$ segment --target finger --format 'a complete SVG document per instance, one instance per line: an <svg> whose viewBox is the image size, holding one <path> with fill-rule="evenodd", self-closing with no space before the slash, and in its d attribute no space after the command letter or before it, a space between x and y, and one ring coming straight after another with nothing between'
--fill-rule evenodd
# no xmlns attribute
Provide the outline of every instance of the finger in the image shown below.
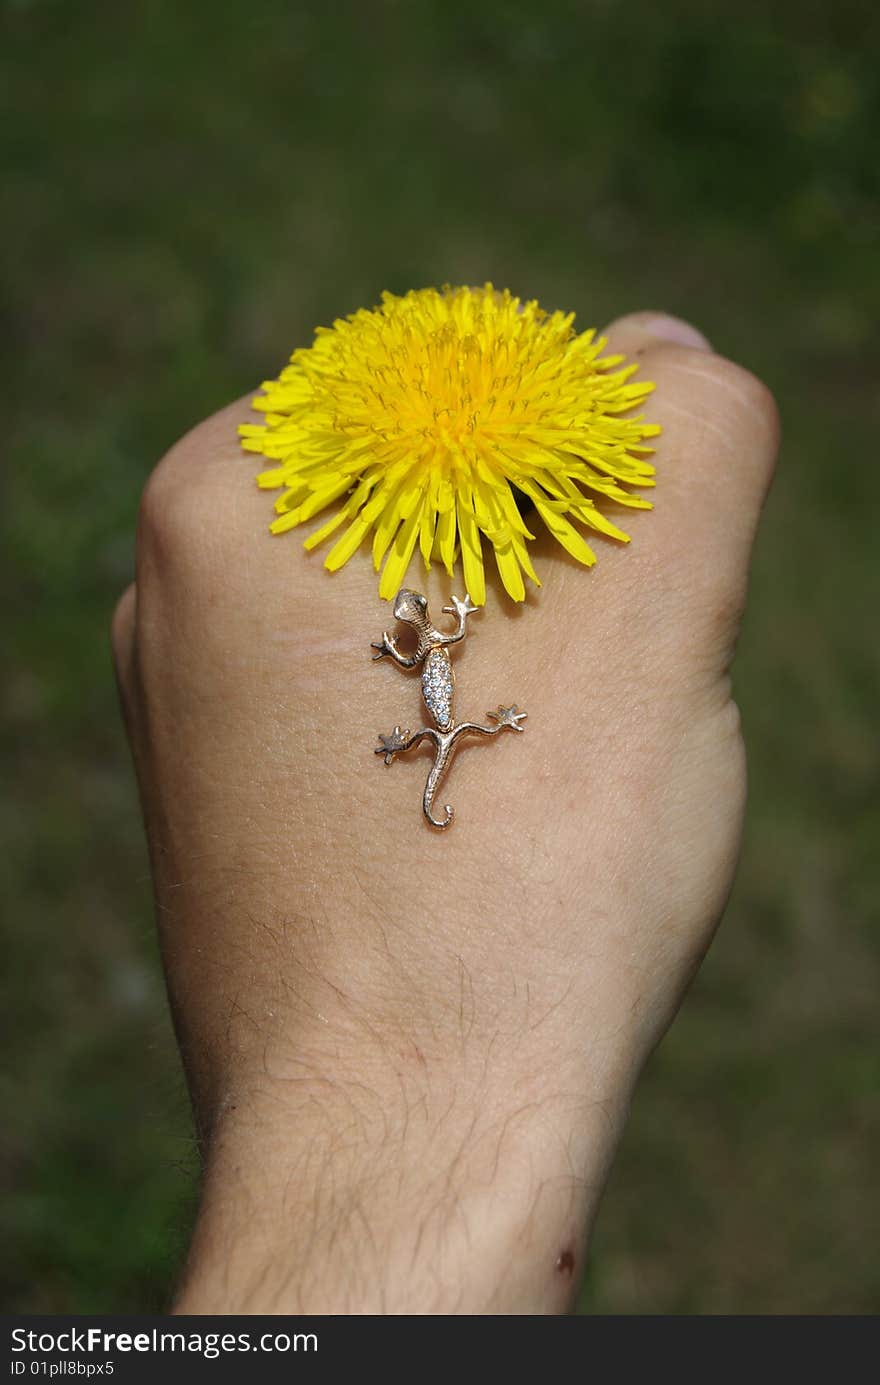
<svg viewBox="0 0 880 1385"><path fill-rule="evenodd" d="M133 708L135 631L136 619L137 589L132 583L123 593L116 604L111 623L111 647L118 686L126 722L130 735Z"/></svg>

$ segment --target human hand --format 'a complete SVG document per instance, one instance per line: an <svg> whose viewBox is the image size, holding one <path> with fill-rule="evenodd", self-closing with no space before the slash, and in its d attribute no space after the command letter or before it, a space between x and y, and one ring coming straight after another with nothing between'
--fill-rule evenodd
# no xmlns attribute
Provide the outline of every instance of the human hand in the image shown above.
<svg viewBox="0 0 880 1385"><path fill-rule="evenodd" d="M192 1312L551 1312L570 1303L586 1237L638 1073L675 1012L723 911L737 857L745 790L744 754L727 675L745 598L748 557L777 448L777 414L767 390L749 373L713 354L692 329L645 313L614 323L608 338L657 384L649 416L661 424L654 512L627 515L631 546L601 542L598 566L586 574L543 533L531 548L544 587L516 609L495 588L455 657L461 715L514 701L528 712L527 734L465 747L447 782L457 821L447 834L432 833L419 814L426 763L402 760L387 771L374 758L375 732L417 715L418 682L370 658L370 641L386 619L366 552L331 577L295 540L268 537L268 505L236 440L236 425L252 416L245 399L196 428L162 461L146 489L139 527L136 582L114 616L114 653L145 814L169 992L207 1160L202 1206L178 1308ZM451 593L444 574L408 575L438 612Z"/></svg>

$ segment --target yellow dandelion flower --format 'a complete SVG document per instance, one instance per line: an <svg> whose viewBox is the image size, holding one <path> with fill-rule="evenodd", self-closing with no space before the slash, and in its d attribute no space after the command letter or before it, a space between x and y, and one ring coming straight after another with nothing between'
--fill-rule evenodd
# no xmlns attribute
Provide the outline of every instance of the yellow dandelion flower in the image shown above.
<svg viewBox="0 0 880 1385"><path fill-rule="evenodd" d="M271 529L279 535L341 500L334 515L304 541L310 550L341 529L324 562L332 572L346 563L370 534L381 596L390 600L401 586L417 545L426 566L439 560L451 576L459 551L466 590L478 606L486 601L482 538L489 542L506 592L517 602L525 598L524 574L539 585L526 545L533 537L521 513L529 504L562 547L588 567L596 556L575 524L622 541L629 539L600 507L602 503L650 509L649 502L625 487L649 487L655 474L644 441L661 430L631 412L642 404L654 385L630 380L639 368L618 355L602 356L606 341L591 330L576 335L573 314L545 311L487 283L483 288L424 289L397 296L385 292L380 307L360 311L317 331L311 348L295 350L279 379L265 383L253 406L265 413L266 423L241 426L242 447L272 460L258 478L260 487L282 490Z"/></svg>

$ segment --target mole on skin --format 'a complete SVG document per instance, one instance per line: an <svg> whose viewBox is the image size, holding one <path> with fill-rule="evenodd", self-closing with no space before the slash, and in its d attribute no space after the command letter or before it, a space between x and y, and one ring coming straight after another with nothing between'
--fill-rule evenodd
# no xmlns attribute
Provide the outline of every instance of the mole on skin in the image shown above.
<svg viewBox="0 0 880 1385"><path fill-rule="evenodd" d="M569 1247L562 1251L557 1260L555 1268L558 1273L567 1275L570 1277L573 1275L575 1262L574 1254Z"/></svg>

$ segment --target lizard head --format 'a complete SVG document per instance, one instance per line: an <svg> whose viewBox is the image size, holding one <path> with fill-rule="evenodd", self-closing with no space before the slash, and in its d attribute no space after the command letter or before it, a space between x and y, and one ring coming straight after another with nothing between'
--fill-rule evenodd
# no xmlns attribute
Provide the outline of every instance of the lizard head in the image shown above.
<svg viewBox="0 0 880 1385"><path fill-rule="evenodd" d="M394 604L393 612L396 619L418 627L423 627L427 622L427 600L424 595L404 588L399 591Z"/></svg>

